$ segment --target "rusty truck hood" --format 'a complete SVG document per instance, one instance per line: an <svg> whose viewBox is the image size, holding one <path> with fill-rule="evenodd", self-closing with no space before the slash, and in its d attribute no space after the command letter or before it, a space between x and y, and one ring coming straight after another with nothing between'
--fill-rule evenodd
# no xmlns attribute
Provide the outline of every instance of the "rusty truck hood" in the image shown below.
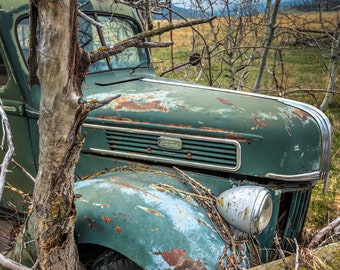
<svg viewBox="0 0 340 270"><path fill-rule="evenodd" d="M84 93L92 93L85 98L89 100L101 100L107 97L120 93L121 97L115 100L108 105L91 113L90 116L103 120L113 121L117 124L129 123L139 125L154 125L162 130L166 128L183 129L183 132L195 132L201 135L206 132L219 133L222 137L240 140L262 140L268 129L277 129L279 134L287 136L292 136L302 128L310 126L316 126L314 119L307 111L287 103L287 100L252 94L214 88L153 77L135 76L130 79L120 82L119 78L108 78L104 76L94 79L91 85L89 80L85 87Z"/></svg>
<svg viewBox="0 0 340 270"><path fill-rule="evenodd" d="M285 99L228 90L224 90L166 79L159 78L141 73L132 75L128 77L110 73L87 77L84 87L85 99L89 101L98 100L120 93L121 97L101 108L90 113L87 119L88 124L96 125L103 130L110 126L152 132L158 132L156 138L163 132L168 134L187 135L233 140L240 146L240 150L235 159L237 163L231 171L251 175L262 176L286 180L307 180L324 178L323 173L327 171L329 158L320 156L320 151L326 152L330 145L323 145L323 137L330 136L330 132L323 127L328 126L322 113L312 106ZM89 148L103 149L108 146L89 146ZM187 153L187 159L192 159L190 149ZM154 150L146 147L145 153ZM137 156L145 159L145 155L141 154Z"/></svg>

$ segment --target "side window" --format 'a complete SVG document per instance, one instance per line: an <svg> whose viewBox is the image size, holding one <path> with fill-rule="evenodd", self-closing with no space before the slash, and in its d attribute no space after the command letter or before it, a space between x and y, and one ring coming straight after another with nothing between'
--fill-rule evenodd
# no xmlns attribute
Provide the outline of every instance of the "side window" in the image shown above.
<svg viewBox="0 0 340 270"><path fill-rule="evenodd" d="M7 84L8 78L8 76L6 68L1 54L0 55L0 88Z"/></svg>
<svg viewBox="0 0 340 270"><path fill-rule="evenodd" d="M28 18L24 18L18 23L17 28L17 36L20 46L22 52L25 60L27 61L28 56L29 52L29 20Z"/></svg>

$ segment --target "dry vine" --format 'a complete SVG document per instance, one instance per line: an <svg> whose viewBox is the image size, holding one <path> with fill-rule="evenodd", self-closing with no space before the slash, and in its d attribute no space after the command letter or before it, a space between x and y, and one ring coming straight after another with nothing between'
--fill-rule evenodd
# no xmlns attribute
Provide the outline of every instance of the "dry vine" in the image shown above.
<svg viewBox="0 0 340 270"><path fill-rule="evenodd" d="M227 224L223 219L217 210L216 205L216 198L209 189L208 189L191 177L178 168L174 167L175 170L180 174L184 181L184 182L189 184L194 191L196 195L194 196L199 204L206 212L208 216L212 222L217 228L217 230L225 243L225 247L222 255L219 261L219 269L241 269L240 262L241 260L238 255L236 249L238 245L233 236L233 234ZM232 256L227 254L229 247L233 248L232 252ZM223 265L226 260L227 265Z"/></svg>

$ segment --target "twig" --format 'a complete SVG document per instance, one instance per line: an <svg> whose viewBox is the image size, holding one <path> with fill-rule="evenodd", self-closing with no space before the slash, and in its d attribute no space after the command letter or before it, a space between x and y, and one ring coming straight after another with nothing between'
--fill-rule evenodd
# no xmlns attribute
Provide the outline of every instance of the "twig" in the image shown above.
<svg viewBox="0 0 340 270"><path fill-rule="evenodd" d="M15 165L17 167L29 178L34 182L35 182L35 178L22 166L15 160L12 158L11 160Z"/></svg>
<svg viewBox="0 0 340 270"><path fill-rule="evenodd" d="M296 250L295 265L295 270L298 270L299 264L299 246L297 241L295 237L294 240L294 242L296 246Z"/></svg>
<svg viewBox="0 0 340 270"><path fill-rule="evenodd" d="M194 179L185 173L181 170L175 167L173 168L185 179L191 184L193 184L195 188L197 188L201 190L205 193L210 195L211 196L216 200L215 196L211 194L211 191L202 185Z"/></svg>
<svg viewBox="0 0 340 270"><path fill-rule="evenodd" d="M282 249L279 242L277 234L275 234L274 238L274 242L277 249L281 257L284 264L285 269L289 269L289 266L287 262L286 258Z"/></svg>
<svg viewBox="0 0 340 270"><path fill-rule="evenodd" d="M179 194L183 194L187 196L191 196L199 199L208 200L212 200L213 202L217 201L212 198L198 194L190 192L185 192L187 191L180 190L170 185L159 183L158 182L157 186L165 190L170 190L175 192Z"/></svg>
<svg viewBox="0 0 340 270"><path fill-rule="evenodd" d="M322 242L321 242L319 246L323 246L325 245L336 241L336 239L340 237L340 232L338 232L333 234L327 238Z"/></svg>
<svg viewBox="0 0 340 270"><path fill-rule="evenodd" d="M340 217L337 218L331 222L325 227L318 232L311 241L308 246L308 248L312 249L316 247L317 247L318 244L325 235L336 227L340 225Z"/></svg>
<svg viewBox="0 0 340 270"><path fill-rule="evenodd" d="M217 210L216 205L216 198L211 192L211 191L202 185L197 181L178 168L174 167L174 168L183 178L185 183L188 183L192 188L199 196L196 196L196 199L199 204L206 212L209 218L215 227L217 231L225 243L225 247L221 257L220 257L218 269L240 269L238 262L242 260L238 260L239 256L235 248L237 245L234 239L233 234L227 224L221 216ZM230 255L228 254L229 246L233 249ZM223 267L226 258L227 265Z"/></svg>
<svg viewBox="0 0 340 270"><path fill-rule="evenodd" d="M302 261L306 264L308 269L319 269L330 270L331 268L325 264L323 260L321 259L311 250L310 249L301 247L299 253L301 261Z"/></svg>
<svg viewBox="0 0 340 270"><path fill-rule="evenodd" d="M121 95L122 94L117 94L111 97L108 97L100 101L95 99L87 101L80 99L78 102L81 104L85 104L86 110L91 111L99 108L106 105L115 99L119 98Z"/></svg>
<svg viewBox="0 0 340 270"><path fill-rule="evenodd" d="M77 11L78 15L86 21L95 26L99 27L103 27L103 25L93 19L84 13L80 10L78 9Z"/></svg>

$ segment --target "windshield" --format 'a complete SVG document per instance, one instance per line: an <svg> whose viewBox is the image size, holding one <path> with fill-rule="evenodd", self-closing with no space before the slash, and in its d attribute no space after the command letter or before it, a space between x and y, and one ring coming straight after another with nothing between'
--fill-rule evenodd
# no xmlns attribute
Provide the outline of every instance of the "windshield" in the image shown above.
<svg viewBox="0 0 340 270"><path fill-rule="evenodd" d="M91 51L96 52L100 47L107 46L111 46L117 43L133 36L140 32L136 23L128 19L124 18L113 17L111 14L107 15L103 14L97 15L99 14L87 14L88 16L97 21L103 26L101 27L96 26L78 16L78 40L81 47L86 51L91 52ZM101 60L91 65L89 69L89 73L119 69L130 69L139 66L148 66L149 63L146 49L142 48L130 47L123 52L106 59ZM29 50L29 22L28 18L23 18L18 24L16 29L18 41L23 55L26 61L27 61Z"/></svg>

